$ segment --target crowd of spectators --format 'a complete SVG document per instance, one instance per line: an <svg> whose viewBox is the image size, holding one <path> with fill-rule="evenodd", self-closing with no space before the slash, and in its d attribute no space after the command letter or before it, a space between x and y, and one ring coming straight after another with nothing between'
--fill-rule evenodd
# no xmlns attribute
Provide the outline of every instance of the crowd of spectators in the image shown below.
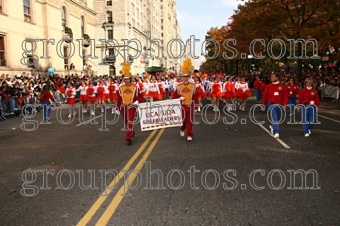
<svg viewBox="0 0 340 226"><path fill-rule="evenodd" d="M109 76L108 75L88 77L88 75L80 74L73 74L66 76L51 75L47 77L39 75L34 75L23 72L25 73L15 75L3 74L0 77L0 120L5 120L8 116L13 115L22 116L21 108L26 104L35 104L39 102L39 95L44 84L48 84L53 92L57 91L61 85L67 86L68 83L72 83L75 88L80 87L82 80L92 80L95 86L97 81L102 80L108 80ZM340 83L338 76L339 74L333 70L334 71L320 72L312 72L304 73L302 80L303 81L307 78L312 78L314 85L319 91L320 97L328 96L325 93L326 88L334 87L339 91ZM296 73L290 72L292 73L281 71L280 75L282 82L287 83L289 78L294 77L298 82L298 77ZM248 76L248 81L251 87L255 78L260 73L256 73ZM266 81L270 72L261 72L260 76L266 83ZM160 74L160 79L164 81L170 79L169 77L162 74ZM117 77L113 80L117 80L120 84L120 77ZM65 101L57 98L57 101L61 102ZM208 75L208 79L209 79L214 77ZM299 83L303 85L303 82Z"/></svg>

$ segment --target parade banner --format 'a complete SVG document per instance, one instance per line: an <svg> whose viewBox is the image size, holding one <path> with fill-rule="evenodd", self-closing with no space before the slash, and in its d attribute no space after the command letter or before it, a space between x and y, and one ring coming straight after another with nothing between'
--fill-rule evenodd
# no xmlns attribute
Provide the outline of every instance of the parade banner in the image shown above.
<svg viewBox="0 0 340 226"><path fill-rule="evenodd" d="M168 100L160 101L141 103L139 105L139 116L141 128L141 131L148 131L162 128L177 127L181 126L182 121L181 106L180 99L172 99Z"/></svg>

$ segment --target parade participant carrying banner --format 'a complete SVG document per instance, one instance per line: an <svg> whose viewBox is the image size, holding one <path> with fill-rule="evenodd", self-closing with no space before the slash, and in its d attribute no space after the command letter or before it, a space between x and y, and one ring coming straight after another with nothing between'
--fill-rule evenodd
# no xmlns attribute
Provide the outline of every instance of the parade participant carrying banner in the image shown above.
<svg viewBox="0 0 340 226"><path fill-rule="evenodd" d="M172 99L168 100L160 101L153 102L139 103L139 116L141 128L141 131L146 131L158 129L162 128L177 127L181 126L182 122L181 106L180 99Z"/></svg>
<svg viewBox="0 0 340 226"><path fill-rule="evenodd" d="M173 94L173 98L180 98L181 102L183 122L180 128L180 136L184 137L186 132L187 141L193 141L193 121L195 109L195 102L198 103L197 96L196 87L194 83L188 82L192 71L192 64L190 59L185 59L183 63L182 70L182 82L177 85Z"/></svg>
<svg viewBox="0 0 340 226"><path fill-rule="evenodd" d="M124 77L123 76L124 84L119 87L119 93L117 103L118 109L120 109L121 113L122 113L125 125L124 129L126 133L126 140L128 145L131 145L135 133L133 129L133 126L134 120L140 97L138 88L136 85L132 84L132 79L130 71L130 66L129 62L125 61L122 69Z"/></svg>

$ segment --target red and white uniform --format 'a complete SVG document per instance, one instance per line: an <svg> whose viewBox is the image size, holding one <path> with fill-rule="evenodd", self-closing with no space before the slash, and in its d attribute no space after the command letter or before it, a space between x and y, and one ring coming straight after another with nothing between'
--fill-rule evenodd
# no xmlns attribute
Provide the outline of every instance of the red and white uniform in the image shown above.
<svg viewBox="0 0 340 226"><path fill-rule="evenodd" d="M104 84L104 97L105 99L109 99L109 94L108 85Z"/></svg>
<svg viewBox="0 0 340 226"><path fill-rule="evenodd" d="M318 107L320 106L320 101L317 90L315 88L309 87L305 87L307 88L302 89L299 95L299 104L310 105L314 105Z"/></svg>
<svg viewBox="0 0 340 226"><path fill-rule="evenodd" d="M110 82L110 85L109 83L107 90L108 88L109 95L109 99L112 100L117 100L118 96L117 96L118 94L117 93L119 85L116 83Z"/></svg>
<svg viewBox="0 0 340 226"><path fill-rule="evenodd" d="M197 97L197 98L201 98L201 99L206 97L206 94L204 90L204 87L200 81L196 81L194 82L195 84L195 89L197 90L195 90Z"/></svg>
<svg viewBox="0 0 340 226"><path fill-rule="evenodd" d="M223 93L222 90L223 88L220 82L214 81L211 86L211 91L210 96L213 97L218 98L223 97Z"/></svg>
<svg viewBox="0 0 340 226"><path fill-rule="evenodd" d="M235 91L235 85L231 82L226 82L224 86L224 96L226 99L230 99L234 98L236 94Z"/></svg>
<svg viewBox="0 0 340 226"><path fill-rule="evenodd" d="M75 103L75 98L76 92L75 88L67 88L65 94L66 92L67 100L67 104L72 105L76 104Z"/></svg>
<svg viewBox="0 0 340 226"><path fill-rule="evenodd" d="M105 98L105 93L104 95L105 89L103 85L104 84L99 84L97 87L97 94L98 100L104 100Z"/></svg>
<svg viewBox="0 0 340 226"><path fill-rule="evenodd" d="M247 82L240 82L238 86L238 88L236 92L237 98L244 100L250 97L251 95L251 93L249 89L248 84Z"/></svg>
<svg viewBox="0 0 340 226"><path fill-rule="evenodd" d="M160 93L159 87L157 82L155 81L151 82L149 82L147 87L146 96L152 97L153 98L157 98Z"/></svg>
<svg viewBox="0 0 340 226"><path fill-rule="evenodd" d="M76 90L80 92L79 102L80 101L85 101L87 100L87 96L86 91L87 87L86 85L82 85Z"/></svg>
<svg viewBox="0 0 340 226"><path fill-rule="evenodd" d="M163 81L158 81L157 84L158 82L158 86L160 94L158 95L158 99L163 99L163 96L166 94L165 85Z"/></svg>
<svg viewBox="0 0 340 226"><path fill-rule="evenodd" d="M91 86L88 86L86 90L87 98L88 101L93 103L94 102L96 101L95 91L96 92L94 85L93 87L93 85L89 85Z"/></svg>

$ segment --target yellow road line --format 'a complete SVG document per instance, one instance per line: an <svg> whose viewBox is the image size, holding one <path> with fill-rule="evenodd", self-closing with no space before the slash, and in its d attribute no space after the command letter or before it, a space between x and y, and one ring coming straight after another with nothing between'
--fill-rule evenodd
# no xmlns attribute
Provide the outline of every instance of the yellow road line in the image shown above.
<svg viewBox="0 0 340 226"><path fill-rule="evenodd" d="M130 174L126 181L125 182L121 187L101 217L96 224L96 226L100 226L107 225L110 219L113 215L119 205L124 197L125 190L126 191L128 191L130 186L134 181L138 174L142 168L145 162L153 150L163 133L165 129L161 129L157 136L153 141L135 168L135 172Z"/></svg>
<svg viewBox="0 0 340 226"><path fill-rule="evenodd" d="M87 225L98 210L107 198L112 191L112 189L108 189L114 187L115 187L124 176L125 172L129 170L131 166L143 151L154 136L158 130L154 130L147 138L143 143L141 146L137 151L130 159L124 167L110 184L92 206L88 211L78 223L77 226L82 226Z"/></svg>

